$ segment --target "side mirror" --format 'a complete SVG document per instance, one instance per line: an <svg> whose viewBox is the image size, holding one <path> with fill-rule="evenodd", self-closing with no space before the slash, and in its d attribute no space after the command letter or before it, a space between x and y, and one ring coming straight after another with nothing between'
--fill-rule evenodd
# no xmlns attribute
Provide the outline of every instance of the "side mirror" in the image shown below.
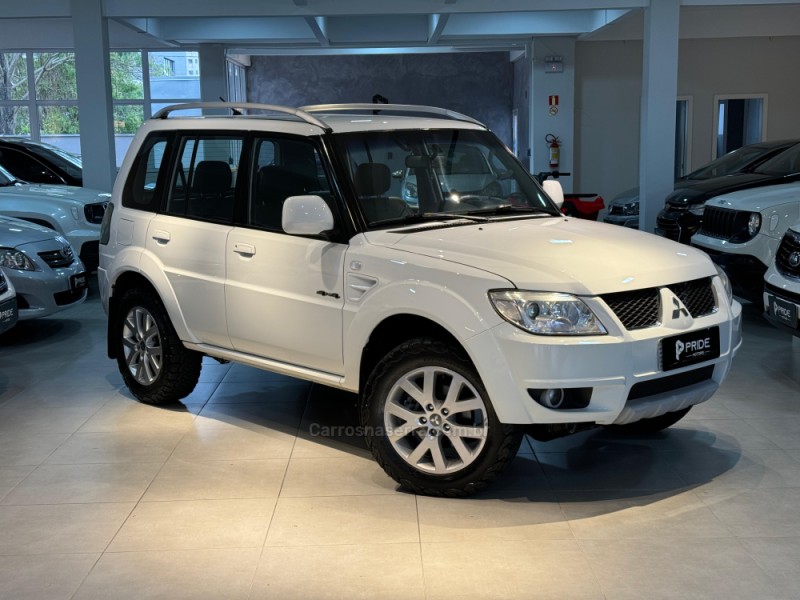
<svg viewBox="0 0 800 600"><path fill-rule="evenodd" d="M334 219L330 207L322 198L316 195L289 196L283 204L282 215L282 227L286 233L294 235L320 235L334 228Z"/></svg>
<svg viewBox="0 0 800 600"><path fill-rule="evenodd" d="M554 202L560 209L564 202L564 194L563 189L560 183L557 179L547 179L541 184L545 192Z"/></svg>

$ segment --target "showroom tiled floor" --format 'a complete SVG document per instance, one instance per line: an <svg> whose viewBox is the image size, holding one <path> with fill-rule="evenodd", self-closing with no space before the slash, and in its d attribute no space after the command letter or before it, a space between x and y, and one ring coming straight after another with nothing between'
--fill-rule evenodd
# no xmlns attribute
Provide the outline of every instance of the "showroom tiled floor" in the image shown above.
<svg viewBox="0 0 800 600"><path fill-rule="evenodd" d="M722 391L668 432L649 438L627 439L598 430L547 443L525 442L512 468L487 494L467 500L432 499L404 493L376 466L357 437L323 438L310 435L316 426L355 426L352 396L249 368L205 362L197 390L177 409L140 405L122 388L116 365L105 357L105 320L95 291L87 303L56 318L24 323L0 339L0 599L217 599L418 598L755 599L800 598L800 343L766 325L751 307L745 314L745 344Z"/></svg>

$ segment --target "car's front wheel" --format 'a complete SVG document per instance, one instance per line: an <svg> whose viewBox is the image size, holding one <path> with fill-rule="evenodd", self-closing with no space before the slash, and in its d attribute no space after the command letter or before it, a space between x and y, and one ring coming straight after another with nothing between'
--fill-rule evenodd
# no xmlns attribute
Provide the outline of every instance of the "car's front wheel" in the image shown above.
<svg viewBox="0 0 800 600"><path fill-rule="evenodd" d="M518 428L500 423L493 409L481 380L470 361L457 348L432 339L415 339L398 346L379 362L368 380L361 402L361 420L366 432L366 440L376 459L386 472L399 483L415 493L437 496L465 496L486 488L516 454L522 436Z"/></svg>
<svg viewBox="0 0 800 600"><path fill-rule="evenodd" d="M201 365L201 355L185 348L178 336L160 299L152 291L132 289L123 293L120 302L117 322L114 330L118 365L126 385L136 398L147 404L163 404L180 400L190 394L198 382Z"/></svg>

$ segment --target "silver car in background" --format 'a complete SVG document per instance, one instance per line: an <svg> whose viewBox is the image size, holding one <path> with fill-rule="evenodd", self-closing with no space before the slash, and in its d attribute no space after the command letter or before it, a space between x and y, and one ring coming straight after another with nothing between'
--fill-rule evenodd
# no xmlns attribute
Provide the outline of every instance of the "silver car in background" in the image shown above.
<svg viewBox="0 0 800 600"><path fill-rule="evenodd" d="M47 316L83 302L87 296L88 276L82 263L67 240L53 230L18 219L0 216L0 266L16 290L16 300L19 321Z"/></svg>
<svg viewBox="0 0 800 600"><path fill-rule="evenodd" d="M12 328L16 323L18 319L18 314L15 289L13 285L5 275L2 269L0 269L0 334Z"/></svg>

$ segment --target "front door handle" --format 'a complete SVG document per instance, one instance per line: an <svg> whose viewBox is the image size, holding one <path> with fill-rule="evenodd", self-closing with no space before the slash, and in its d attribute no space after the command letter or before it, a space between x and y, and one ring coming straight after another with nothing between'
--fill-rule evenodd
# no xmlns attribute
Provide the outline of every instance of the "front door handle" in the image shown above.
<svg viewBox="0 0 800 600"><path fill-rule="evenodd" d="M247 256L251 256L255 255L256 251L255 247L251 244L239 243L234 243L234 252L235 252L241 255Z"/></svg>
<svg viewBox="0 0 800 600"><path fill-rule="evenodd" d="M171 237L170 233L166 231L162 230L154 230L152 237L156 242L162 245L166 244L170 241Z"/></svg>

